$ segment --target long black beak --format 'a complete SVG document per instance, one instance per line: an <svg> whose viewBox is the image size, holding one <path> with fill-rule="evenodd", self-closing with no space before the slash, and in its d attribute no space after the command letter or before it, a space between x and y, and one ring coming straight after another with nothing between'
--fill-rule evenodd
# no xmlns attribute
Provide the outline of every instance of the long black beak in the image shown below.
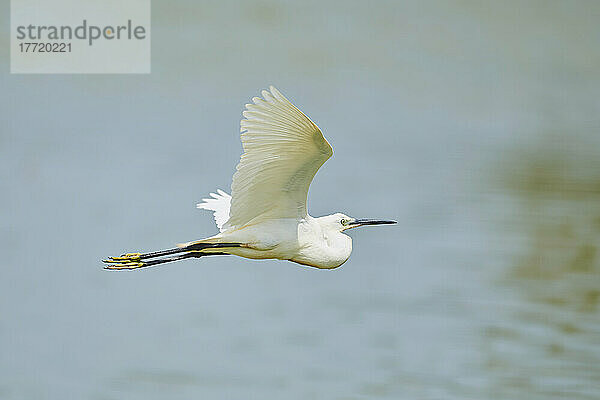
<svg viewBox="0 0 600 400"><path fill-rule="evenodd" d="M391 224L395 224L398 222L391 220L386 220L366 219L356 219L349 224L349 228L353 228L361 226L370 225L380 225Z"/></svg>

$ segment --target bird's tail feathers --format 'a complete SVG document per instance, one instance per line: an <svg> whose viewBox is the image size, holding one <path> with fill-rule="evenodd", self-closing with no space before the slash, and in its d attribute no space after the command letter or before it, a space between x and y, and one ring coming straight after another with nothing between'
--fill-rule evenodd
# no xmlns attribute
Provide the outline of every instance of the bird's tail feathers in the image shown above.
<svg viewBox="0 0 600 400"><path fill-rule="evenodd" d="M191 247L191 246L200 247L205 247L202 245L207 244L214 244L219 243L219 242L218 238L213 236L208 238L191 241L177 244L177 247L181 249L185 249Z"/></svg>
<svg viewBox="0 0 600 400"><path fill-rule="evenodd" d="M177 244L177 248L181 249L185 251L200 251L209 250L216 248L239 247L245 246L241 243L233 242L224 238L220 234L206 238L192 241Z"/></svg>

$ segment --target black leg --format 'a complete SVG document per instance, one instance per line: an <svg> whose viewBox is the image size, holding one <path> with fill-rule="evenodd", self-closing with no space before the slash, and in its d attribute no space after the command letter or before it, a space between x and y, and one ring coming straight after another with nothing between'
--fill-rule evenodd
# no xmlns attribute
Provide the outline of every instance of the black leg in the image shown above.
<svg viewBox="0 0 600 400"><path fill-rule="evenodd" d="M220 252L205 253L197 251L193 251L182 255L172 257L168 257L145 261L138 259L131 259L119 261L115 260L104 260L108 264L103 269L112 270L130 270L144 268L158 265L171 262L183 260L189 258L198 258L213 255L228 255L228 253Z"/></svg>
<svg viewBox="0 0 600 400"><path fill-rule="evenodd" d="M183 252L196 251L200 251L209 248L221 248L240 247L242 243L196 243L185 247L169 249L165 250L146 253L127 253L120 256L112 257L105 261L106 263L115 262L120 262L139 261L145 259L160 257Z"/></svg>

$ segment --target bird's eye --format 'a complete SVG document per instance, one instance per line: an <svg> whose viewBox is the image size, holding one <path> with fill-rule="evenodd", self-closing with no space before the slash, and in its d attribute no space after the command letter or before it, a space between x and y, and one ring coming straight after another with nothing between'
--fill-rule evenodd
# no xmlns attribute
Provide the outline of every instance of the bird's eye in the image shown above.
<svg viewBox="0 0 600 400"><path fill-rule="evenodd" d="M349 221L348 219L341 219L340 221L341 225L347 225Z"/></svg>

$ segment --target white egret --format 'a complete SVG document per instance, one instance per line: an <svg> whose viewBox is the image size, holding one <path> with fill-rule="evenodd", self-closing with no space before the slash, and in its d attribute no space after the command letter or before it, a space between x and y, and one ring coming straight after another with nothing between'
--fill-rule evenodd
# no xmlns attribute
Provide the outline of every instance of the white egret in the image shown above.
<svg viewBox="0 0 600 400"><path fill-rule="evenodd" d="M310 184L317 171L333 154L331 147L318 127L275 88L271 86L270 91L262 90L262 98L255 97L252 104L247 104L241 122L241 139L244 150L231 184L231 195L219 189L196 207L212 211L220 233L204 239L181 244L172 249L148 253L127 253L104 261L108 270L136 269L189 258L196 258L211 255L234 255L254 259L279 259L323 269L331 269L341 266L349 257L352 250L352 239L343 232L349 229L366 225L395 224L395 221L352 218L341 213L315 218L307 213L307 195Z"/></svg>

